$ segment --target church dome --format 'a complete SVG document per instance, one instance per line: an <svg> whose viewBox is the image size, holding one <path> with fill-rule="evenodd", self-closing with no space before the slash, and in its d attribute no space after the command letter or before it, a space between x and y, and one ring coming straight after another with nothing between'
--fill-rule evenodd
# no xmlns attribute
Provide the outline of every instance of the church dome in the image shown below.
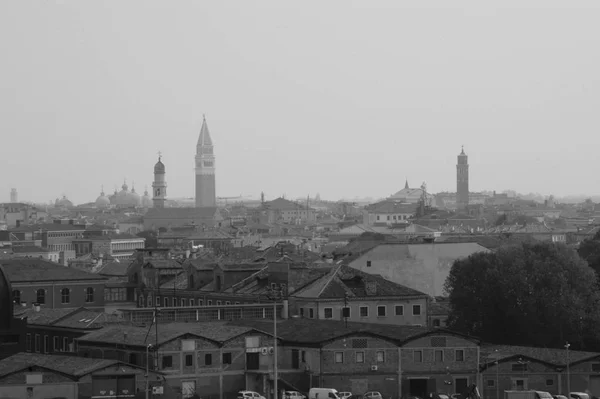
<svg viewBox="0 0 600 399"><path fill-rule="evenodd" d="M141 201L140 196L136 193L134 189L130 192L126 183L124 183L121 191L117 193L115 201L117 206L123 208L136 207L140 206Z"/></svg>
<svg viewBox="0 0 600 399"><path fill-rule="evenodd" d="M116 202L118 193L115 187L115 190L113 194L109 198L108 196L111 205L116 205L117 201Z"/></svg>
<svg viewBox="0 0 600 399"><path fill-rule="evenodd" d="M159 159L157 163L155 164L154 169L154 174L165 174L165 165L161 162L161 158L159 155Z"/></svg>
<svg viewBox="0 0 600 399"><path fill-rule="evenodd" d="M137 206L136 207L141 205L141 199L140 195L136 192L134 187L132 185L132 189L130 193L129 194L129 202L135 206Z"/></svg>
<svg viewBox="0 0 600 399"><path fill-rule="evenodd" d="M58 207L68 208L72 208L74 206L72 202L65 197L67 196L63 196L63 198L59 200L59 199L56 200L55 205Z"/></svg>
<svg viewBox="0 0 600 399"><path fill-rule="evenodd" d="M142 207L147 208L149 208L153 206L153 202L149 195L147 190L145 190L144 194L141 199L141 201Z"/></svg>
<svg viewBox="0 0 600 399"><path fill-rule="evenodd" d="M105 208L109 207L111 203L110 199L106 196L103 190L102 189L100 196L96 199L95 204L97 208Z"/></svg>

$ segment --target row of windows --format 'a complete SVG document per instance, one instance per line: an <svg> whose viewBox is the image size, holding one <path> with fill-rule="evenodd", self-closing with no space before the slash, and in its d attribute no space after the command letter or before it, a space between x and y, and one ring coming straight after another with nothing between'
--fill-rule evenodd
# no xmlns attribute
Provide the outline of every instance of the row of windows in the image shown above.
<svg viewBox="0 0 600 399"><path fill-rule="evenodd" d="M48 233L48 238L67 237L83 238L83 234L79 231L77 232L58 232Z"/></svg>
<svg viewBox="0 0 600 399"><path fill-rule="evenodd" d="M365 352L363 351L356 351L358 352L354 352L354 357L355 363L364 363L365 361ZM385 361L385 351L377 351L376 354L376 362L379 363L384 363ZM334 357L335 355L335 363L344 363L344 352L335 352Z"/></svg>
<svg viewBox="0 0 600 399"><path fill-rule="evenodd" d="M67 288L63 288L61 291L61 304L69 304L71 301L71 289ZM36 303L41 305L46 303L46 289L37 289L36 292ZM85 290L85 302L90 303L94 302L94 289L91 287L87 287ZM13 303L18 304L22 304L21 297L21 290L13 290L12 295Z"/></svg>
<svg viewBox="0 0 600 399"><path fill-rule="evenodd" d="M405 215L387 215L387 220L409 220L411 216L412 215L408 215L404 214ZM377 221L378 221L382 220L380 218L381 215L377 215Z"/></svg>
<svg viewBox="0 0 600 399"><path fill-rule="evenodd" d="M465 354L463 349L456 349L454 353L454 361L459 362L464 362L465 358ZM423 350L413 350L413 362L418 363L423 362ZM444 354L444 350L434 350L434 362L445 362Z"/></svg>
<svg viewBox="0 0 600 399"><path fill-rule="evenodd" d="M388 317L388 305L379 305L376 307L377 317ZM359 317L364 318L369 317L369 305L364 305L359 307ZM394 305L394 316L404 316L404 305ZM329 307L324 307L324 319L333 319L333 308ZM343 307L341 310L341 317L351 318L351 307ZM412 316L421 316L421 305L412 305ZM308 318L315 318L315 308L308 308ZM304 317L305 313L304 308L300 308L300 315Z"/></svg>
<svg viewBox="0 0 600 399"><path fill-rule="evenodd" d="M169 355L162 356L162 369L171 368L173 367L173 356ZM194 367L194 354L185 354L184 359L184 367ZM232 364L232 352L227 352L222 354L222 365L228 365ZM204 366L211 366L213 363L213 355L209 353L204 355Z"/></svg>
<svg viewBox="0 0 600 399"><path fill-rule="evenodd" d="M204 306L204 301L201 299L189 298L183 298L171 297L173 298L156 296L156 300L155 305L165 307L185 307ZM153 301L153 297L149 295L146 301L143 296L138 297L138 304L140 308L145 306L150 307L154 306ZM229 305L238 305L241 303L239 302L224 301L218 300L216 302L216 306ZM207 300L207 306L213 306L213 300Z"/></svg>
<svg viewBox="0 0 600 399"><path fill-rule="evenodd" d="M33 336L29 332L26 336L26 351L29 352L41 353L62 352L72 352L73 348L71 347L73 342L71 338L65 337L54 336L52 341L52 348L50 345L50 336L46 335L43 336L43 342L41 334L36 334Z"/></svg>

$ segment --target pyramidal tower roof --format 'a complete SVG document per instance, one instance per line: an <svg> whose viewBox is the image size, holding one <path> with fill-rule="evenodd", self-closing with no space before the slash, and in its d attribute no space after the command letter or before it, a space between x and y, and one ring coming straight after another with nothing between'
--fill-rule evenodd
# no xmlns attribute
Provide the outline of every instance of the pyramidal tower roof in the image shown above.
<svg viewBox="0 0 600 399"><path fill-rule="evenodd" d="M205 116L203 116L203 122L201 128L197 145L200 146L213 146L212 140L210 135Z"/></svg>

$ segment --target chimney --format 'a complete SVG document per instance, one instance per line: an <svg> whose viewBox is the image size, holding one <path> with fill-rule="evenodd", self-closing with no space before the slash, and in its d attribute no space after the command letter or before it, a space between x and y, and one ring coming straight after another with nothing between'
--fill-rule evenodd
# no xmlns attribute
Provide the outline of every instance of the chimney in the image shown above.
<svg viewBox="0 0 600 399"><path fill-rule="evenodd" d="M39 312L41 308L39 304L38 303L34 303L33 306L33 308L35 312Z"/></svg>
<svg viewBox="0 0 600 399"><path fill-rule="evenodd" d="M185 257L186 259L190 258L190 254L191 252L189 249L185 251Z"/></svg>
<svg viewBox="0 0 600 399"><path fill-rule="evenodd" d="M367 296L373 296L377 295L377 285L376 281L365 281L365 291Z"/></svg>
<svg viewBox="0 0 600 399"><path fill-rule="evenodd" d="M124 333L124 342L127 342L128 334L126 330Z"/></svg>

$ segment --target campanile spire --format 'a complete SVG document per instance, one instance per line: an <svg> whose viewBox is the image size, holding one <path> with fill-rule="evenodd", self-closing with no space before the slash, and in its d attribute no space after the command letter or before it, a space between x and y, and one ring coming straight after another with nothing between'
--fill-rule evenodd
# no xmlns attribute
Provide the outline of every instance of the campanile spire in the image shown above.
<svg viewBox="0 0 600 399"><path fill-rule="evenodd" d="M195 184L195 203L196 207L216 207L215 163L214 146L207 124L205 116L203 114L203 120L197 143L195 159L195 173L196 177Z"/></svg>

